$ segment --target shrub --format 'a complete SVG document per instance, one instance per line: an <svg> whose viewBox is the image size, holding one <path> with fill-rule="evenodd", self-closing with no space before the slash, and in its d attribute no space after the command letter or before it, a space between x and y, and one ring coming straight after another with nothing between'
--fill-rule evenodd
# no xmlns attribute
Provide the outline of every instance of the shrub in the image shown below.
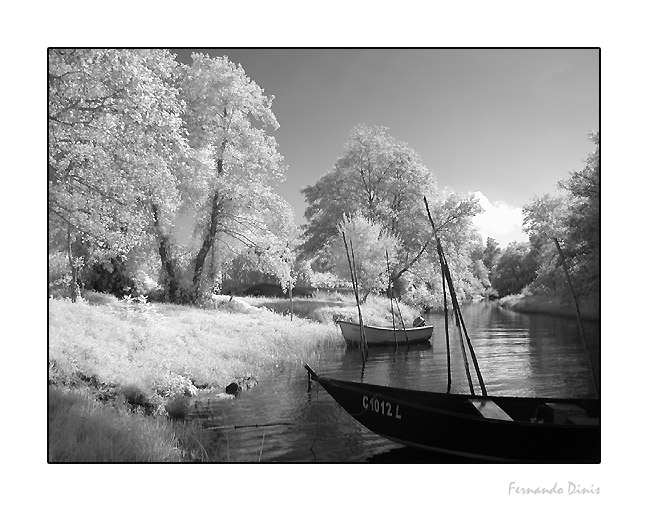
<svg viewBox="0 0 650 513"><path fill-rule="evenodd" d="M106 293L102 293L91 290L86 290L82 292L82 297L91 305L118 305L118 298L111 294Z"/></svg>
<svg viewBox="0 0 650 513"><path fill-rule="evenodd" d="M186 397L182 395L175 395L168 400L165 404L164 408L170 419L175 420L184 420L187 416L190 409L190 400Z"/></svg>

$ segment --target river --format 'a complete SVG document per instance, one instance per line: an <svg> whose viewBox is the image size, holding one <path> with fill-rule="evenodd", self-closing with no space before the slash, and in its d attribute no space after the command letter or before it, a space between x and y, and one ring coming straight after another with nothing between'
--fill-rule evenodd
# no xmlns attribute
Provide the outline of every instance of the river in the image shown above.
<svg viewBox="0 0 650 513"><path fill-rule="evenodd" d="M309 384L304 366L296 365L283 368L260 378L259 385L230 400L201 400L192 418L209 432L210 452L218 452L220 461L239 462L438 462L463 463L463 460L408 449L375 435L353 420L317 383ZM576 321L553 316L524 314L506 310L486 301L463 306L463 317L478 360L486 388L490 395L561 397L594 397L596 393L591 370L592 365L599 380L600 323L586 323L584 328L589 357L585 351ZM358 348L342 346L329 348L312 361L306 362L321 375L383 385L443 392L447 389L447 357L443 314L429 314L425 320L435 328L431 346L372 349L364 367ZM469 388L455 326L449 326L452 367L452 392L467 393ZM478 382L473 375L475 393L480 393Z"/></svg>

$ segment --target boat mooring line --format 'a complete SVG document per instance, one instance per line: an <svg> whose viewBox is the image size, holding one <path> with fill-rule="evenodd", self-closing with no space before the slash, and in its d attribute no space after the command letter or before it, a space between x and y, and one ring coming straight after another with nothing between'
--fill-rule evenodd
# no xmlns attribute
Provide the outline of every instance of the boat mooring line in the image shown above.
<svg viewBox="0 0 650 513"><path fill-rule="evenodd" d="M349 414L355 417L356 417L365 413L366 413L369 407L367 405L364 409L357 413L351 413ZM369 399L368 404L369 405L370 405L371 401L372 401L380 395L381 394L375 394Z"/></svg>
<svg viewBox="0 0 650 513"><path fill-rule="evenodd" d="M242 425L220 426L207 427L205 430L223 430L234 429L253 428L270 427L284 425L295 425L291 422L272 422L274 423L256 424Z"/></svg>
<svg viewBox="0 0 650 513"><path fill-rule="evenodd" d="M316 428L313 441L309 449L314 457L314 461L316 462L316 455L313 449L318 437L319 417L319 410L318 405L320 382L316 380L318 386L316 389ZM309 367L307 364L309 384L312 382L312 378Z"/></svg>

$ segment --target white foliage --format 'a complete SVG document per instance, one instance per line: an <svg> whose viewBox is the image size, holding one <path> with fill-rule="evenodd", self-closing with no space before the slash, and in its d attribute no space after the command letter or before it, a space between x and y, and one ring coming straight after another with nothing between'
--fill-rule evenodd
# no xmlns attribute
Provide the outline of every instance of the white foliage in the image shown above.
<svg viewBox="0 0 650 513"><path fill-rule="evenodd" d="M339 232L342 236L332 244L332 250L335 272L342 278L351 278L350 261L353 264L359 286L364 295L370 292L376 292L386 290L389 282L388 268L386 258L388 252L388 263L392 267L395 263L400 244L396 237L387 233L380 223L371 220L360 214L346 216L345 220L339 224ZM347 245L347 251L342 235L345 234Z"/></svg>

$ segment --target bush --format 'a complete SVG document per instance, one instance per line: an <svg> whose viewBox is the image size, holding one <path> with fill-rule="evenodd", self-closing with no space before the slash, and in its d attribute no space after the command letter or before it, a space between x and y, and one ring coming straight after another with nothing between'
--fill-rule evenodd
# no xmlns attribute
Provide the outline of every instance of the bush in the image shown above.
<svg viewBox="0 0 650 513"><path fill-rule="evenodd" d="M186 397L182 395L175 395L168 400L165 404L164 408L166 412L170 419L175 420L184 420L187 416L190 410L190 400Z"/></svg>
<svg viewBox="0 0 650 513"><path fill-rule="evenodd" d="M240 299L230 296L213 294L211 300L207 306L221 311L239 313L248 313L254 308Z"/></svg>
<svg viewBox="0 0 650 513"><path fill-rule="evenodd" d="M102 293L91 290L86 290L82 292L82 297L91 305L114 305L118 304L119 299L115 296L107 293Z"/></svg>

